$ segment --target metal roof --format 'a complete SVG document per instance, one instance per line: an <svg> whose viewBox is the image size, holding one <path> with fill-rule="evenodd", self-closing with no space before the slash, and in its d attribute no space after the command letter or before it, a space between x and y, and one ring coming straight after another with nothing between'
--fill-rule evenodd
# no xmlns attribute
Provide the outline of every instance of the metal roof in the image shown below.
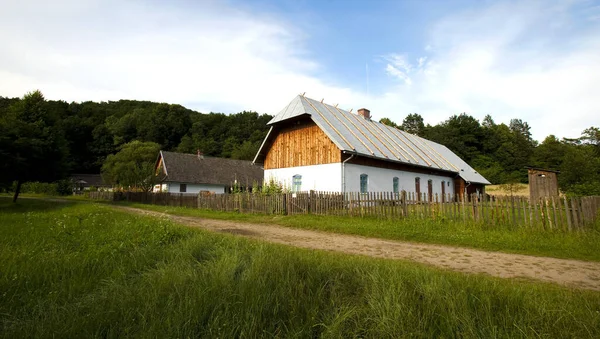
<svg viewBox="0 0 600 339"><path fill-rule="evenodd" d="M299 95L292 100L287 106L267 123L271 126L295 117L308 114L311 118L338 147L340 150L385 160L458 173L466 182L489 184L491 183L445 146L372 120L366 119L361 116L315 100ZM257 155L261 154L262 149L266 143L263 144Z"/></svg>

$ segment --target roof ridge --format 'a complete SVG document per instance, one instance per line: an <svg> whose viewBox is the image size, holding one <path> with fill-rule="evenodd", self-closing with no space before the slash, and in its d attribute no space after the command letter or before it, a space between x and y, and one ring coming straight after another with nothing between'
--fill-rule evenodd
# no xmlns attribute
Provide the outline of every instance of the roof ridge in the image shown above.
<svg viewBox="0 0 600 339"><path fill-rule="evenodd" d="M253 162L251 160L237 159L222 157L211 156L203 155L204 157L204 159L219 159L235 161L249 162ZM184 153L180 152L168 151L161 150L160 152L174 154L180 155L197 157L197 154L191 153Z"/></svg>

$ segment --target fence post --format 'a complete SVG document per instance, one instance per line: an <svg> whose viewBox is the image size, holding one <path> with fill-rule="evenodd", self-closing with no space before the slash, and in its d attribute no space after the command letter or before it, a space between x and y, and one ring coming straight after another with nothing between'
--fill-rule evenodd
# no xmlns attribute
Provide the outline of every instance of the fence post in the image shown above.
<svg viewBox="0 0 600 339"><path fill-rule="evenodd" d="M579 221L576 208L577 203L576 202L576 198L574 197L572 198L571 199L571 212L573 223L574 228L577 229L579 228Z"/></svg>
<svg viewBox="0 0 600 339"><path fill-rule="evenodd" d="M474 192L471 196L472 203L473 215L474 222L478 222L478 201L477 196Z"/></svg>
<svg viewBox="0 0 600 339"><path fill-rule="evenodd" d="M403 190L401 194L401 204L403 217L408 217L407 198L407 192Z"/></svg>
<svg viewBox="0 0 600 339"><path fill-rule="evenodd" d="M283 203L283 215L287 215L288 214L287 209L287 193L283 193L283 197L282 195L283 200L282 205Z"/></svg>

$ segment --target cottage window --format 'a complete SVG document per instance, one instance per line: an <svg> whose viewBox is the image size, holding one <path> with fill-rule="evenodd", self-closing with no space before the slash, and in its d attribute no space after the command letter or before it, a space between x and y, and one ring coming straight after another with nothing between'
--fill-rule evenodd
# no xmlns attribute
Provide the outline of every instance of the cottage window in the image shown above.
<svg viewBox="0 0 600 339"><path fill-rule="evenodd" d="M421 199L420 181L420 179L421 178L417 177L415 179L415 193L418 201L422 200Z"/></svg>
<svg viewBox="0 0 600 339"><path fill-rule="evenodd" d="M302 176L298 174L293 176L292 189L293 192L299 192L301 191L302 177Z"/></svg>
<svg viewBox="0 0 600 339"><path fill-rule="evenodd" d="M447 182L443 181L441 183L441 201L444 202L445 202L446 194L446 183Z"/></svg>
<svg viewBox="0 0 600 339"><path fill-rule="evenodd" d="M187 184L180 184L180 191L181 193L185 193L187 190Z"/></svg>
<svg viewBox="0 0 600 339"><path fill-rule="evenodd" d="M430 180L428 180L428 199L431 203L433 200L433 182L430 178Z"/></svg>
<svg viewBox="0 0 600 339"><path fill-rule="evenodd" d="M395 193L399 193L399 179L398 177L394 177L393 180L393 192Z"/></svg>
<svg viewBox="0 0 600 339"><path fill-rule="evenodd" d="M360 193L367 193L368 191L368 175L366 174L361 174L360 177Z"/></svg>

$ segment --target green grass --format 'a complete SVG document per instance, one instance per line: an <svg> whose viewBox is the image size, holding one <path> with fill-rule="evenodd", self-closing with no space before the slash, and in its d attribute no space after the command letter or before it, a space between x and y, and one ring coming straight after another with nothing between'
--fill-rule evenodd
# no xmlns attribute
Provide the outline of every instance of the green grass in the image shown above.
<svg viewBox="0 0 600 339"><path fill-rule="evenodd" d="M592 338L600 336L600 293L567 289L552 285L512 281L477 275L463 275L415 264L285 247L228 235L215 234L174 224L165 219L142 217L114 211L110 206L84 203L23 200L16 204L0 199L0 337L10 338L27 337L342 337L565 337Z"/></svg>
<svg viewBox="0 0 600 339"><path fill-rule="evenodd" d="M215 219L235 220L245 222L275 224L290 227L389 239L467 247L491 251L496 251L592 261L600 261L600 233L597 227L576 232L568 232L557 230L533 230L522 227L498 226L488 226L476 223L465 223L442 219L433 220L413 219L397 220L393 221L370 218L354 218L342 216L322 216L310 215L276 216L245 214L230 212L221 212L181 207L171 207L141 204L119 203L133 207L179 215L192 216Z"/></svg>

